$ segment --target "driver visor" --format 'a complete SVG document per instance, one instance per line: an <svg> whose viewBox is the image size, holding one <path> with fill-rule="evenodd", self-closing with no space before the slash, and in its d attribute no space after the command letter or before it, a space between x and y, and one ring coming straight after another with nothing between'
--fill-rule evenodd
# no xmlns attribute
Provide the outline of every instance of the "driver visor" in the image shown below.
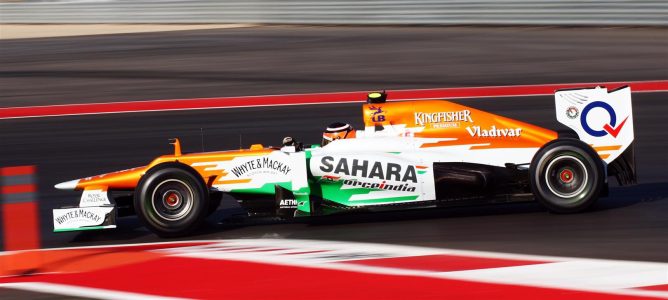
<svg viewBox="0 0 668 300"><path fill-rule="evenodd" d="M335 140L341 139L345 139L348 135L350 131L341 131L339 132L327 132L323 133L322 147L323 146L324 146Z"/></svg>

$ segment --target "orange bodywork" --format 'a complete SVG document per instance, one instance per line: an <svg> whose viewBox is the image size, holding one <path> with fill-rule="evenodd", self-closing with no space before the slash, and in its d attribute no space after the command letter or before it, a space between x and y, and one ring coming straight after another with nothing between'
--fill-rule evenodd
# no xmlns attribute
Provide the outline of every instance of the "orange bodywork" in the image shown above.
<svg viewBox="0 0 668 300"><path fill-rule="evenodd" d="M245 149L229 151L198 153L180 155L180 147L176 148L175 154L171 155L164 155L157 158L146 166L108 173L86 178L80 179L76 187L77 190L90 189L98 189L101 187L106 187L111 190L134 190L142 176L151 168L161 163L178 162L190 165L200 162L223 161L244 156L258 156L266 154L277 150L271 149L267 149L254 145L249 149ZM205 170L206 166L192 166L202 177L208 186L219 176L226 174L224 170L208 171Z"/></svg>
<svg viewBox="0 0 668 300"><path fill-rule="evenodd" d="M526 123L482 111L447 101L437 100L421 101L392 102L376 104L364 104L363 109L364 121L366 127L400 126L417 138L450 138L446 140L423 144L422 148L463 145L472 145L469 150L497 148L527 148L540 147L546 143L557 138L557 132ZM481 130L500 129L518 136L505 136L501 139L497 136L483 136L475 135L477 128Z"/></svg>

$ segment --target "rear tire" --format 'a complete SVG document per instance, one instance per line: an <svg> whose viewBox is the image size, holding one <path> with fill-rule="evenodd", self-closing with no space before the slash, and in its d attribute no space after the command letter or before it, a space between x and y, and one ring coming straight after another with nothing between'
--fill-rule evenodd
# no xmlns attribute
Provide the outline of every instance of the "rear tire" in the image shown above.
<svg viewBox="0 0 668 300"><path fill-rule="evenodd" d="M209 196L204 184L199 176L194 174L184 166L175 163L162 165L150 170L141 179L135 192L134 203L135 209L139 218L149 230L161 237L175 237L187 235L198 227L206 217L210 210Z"/></svg>
<svg viewBox="0 0 668 300"><path fill-rule="evenodd" d="M605 184L605 172L603 164L597 153L591 147L580 140L566 138L552 141L545 145L535 154L530 167L530 177L531 187L537 201L544 205L550 212L561 213L576 213L587 209L597 200Z"/></svg>

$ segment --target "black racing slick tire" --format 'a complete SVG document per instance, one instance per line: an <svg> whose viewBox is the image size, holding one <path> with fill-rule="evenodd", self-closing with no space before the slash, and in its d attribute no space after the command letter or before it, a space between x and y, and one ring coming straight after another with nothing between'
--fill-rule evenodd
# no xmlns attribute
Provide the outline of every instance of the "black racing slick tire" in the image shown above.
<svg viewBox="0 0 668 300"><path fill-rule="evenodd" d="M208 215L211 207L209 196L205 185L201 178L187 167L177 163L171 163L157 166L148 171L141 179L135 192L134 204L138 217L147 228L159 236L164 238L184 236L196 229Z"/></svg>
<svg viewBox="0 0 668 300"><path fill-rule="evenodd" d="M550 211L556 213L574 213L583 211L590 207L598 198L605 185L605 169L602 161L596 152L588 145L578 139L564 138L552 141L543 146L533 157L530 168L530 180L532 191L536 199Z"/></svg>

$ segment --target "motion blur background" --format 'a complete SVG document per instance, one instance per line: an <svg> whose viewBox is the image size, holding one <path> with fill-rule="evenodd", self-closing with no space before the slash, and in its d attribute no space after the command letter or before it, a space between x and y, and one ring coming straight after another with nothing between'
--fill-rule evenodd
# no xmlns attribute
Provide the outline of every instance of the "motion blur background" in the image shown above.
<svg viewBox="0 0 668 300"><path fill-rule="evenodd" d="M106 0L18 1L0 1L0 107L206 97L501 85L654 80L668 80L668 1L516 1L392 0L362 1L152 1ZM634 94L639 185L626 189L612 188L611 197L602 200L594 212L567 216L550 215L535 203L344 217L317 224L257 222L255 226L228 225L215 220L193 238L283 237L393 243L493 251L642 260L668 261L668 186L665 117L668 112L667 93ZM102 115L0 120L0 166L38 165L40 216L44 247L143 242L159 240L131 218L120 219L117 231L51 234L51 208L77 203L79 194L53 190L54 183L146 164L155 156L171 151L166 139L179 136L187 151L201 151L200 132L205 131L204 150L233 149L253 143L276 145L286 134L308 143L319 143L322 127L336 120L361 125L359 104L328 105ZM531 97L455 100L464 104L546 127L555 126L552 97ZM223 207L234 207L231 198Z"/></svg>
<svg viewBox="0 0 668 300"><path fill-rule="evenodd" d="M267 0L251 0L247 1L231 0L220 1L208 0L159 0L155 1L111 0L3 0L10 3L3 6L3 23L24 23L246 23L269 24L324 24L347 25L354 24L403 25L549 25L666 25L666 2L658 0L625 1L621 0L485 0L473 1L451 0L342 0L336 1L314 0L283 1Z"/></svg>

